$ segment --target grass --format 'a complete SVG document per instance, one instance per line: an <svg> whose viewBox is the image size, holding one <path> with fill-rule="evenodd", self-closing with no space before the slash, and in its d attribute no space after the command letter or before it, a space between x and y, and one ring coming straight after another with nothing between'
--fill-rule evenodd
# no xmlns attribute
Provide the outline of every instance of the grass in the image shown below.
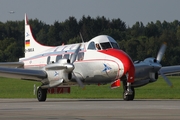
<svg viewBox="0 0 180 120"><path fill-rule="evenodd" d="M140 88L137 88L136 91L136 98L145 99L180 99L180 77L178 76L174 76L172 77L168 76L168 77L172 83L173 85L173 87L172 88L168 86L164 80L160 77L156 82L149 84Z"/></svg>
<svg viewBox="0 0 180 120"><path fill-rule="evenodd" d="M136 92L135 99L180 99L180 77L178 76L174 76L172 77L167 77L170 79L174 86L173 88L170 88L166 83L161 77L155 82L142 87L136 88L135 91ZM48 98L86 98L84 99L93 98L100 99L107 98L112 99L110 98L117 99L122 99L122 95L123 89L122 91L122 86L118 88L114 89L110 89L110 85L109 84L107 85L100 85L102 86L94 85L87 85L85 89L85 90L77 86L72 86L71 89L71 93L69 94L48 94ZM38 82L26 81L15 79L4 78L0 78L0 98L36 98L36 97L33 93L33 88L34 84L38 85L42 84Z"/></svg>

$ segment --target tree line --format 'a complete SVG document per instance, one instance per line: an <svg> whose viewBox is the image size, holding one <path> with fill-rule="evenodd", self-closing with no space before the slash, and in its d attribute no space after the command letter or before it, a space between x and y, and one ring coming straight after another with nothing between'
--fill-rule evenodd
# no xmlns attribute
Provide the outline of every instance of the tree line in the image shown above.
<svg viewBox="0 0 180 120"><path fill-rule="evenodd" d="M101 17L99 16L95 18L88 16L83 16L78 22L75 17L71 16L63 22L56 21L51 25L47 24L41 20L35 19L30 19L29 23L31 26L34 37L39 43L46 45L55 46L63 44L67 44L76 43L82 42L81 38L79 34L81 33L85 42L89 40L98 35L105 34L110 36L114 38L118 43L121 49L128 53L130 57L131 57L133 61L139 60L143 60L148 57L156 57L160 48L163 43L167 43L167 48L164 56L162 60L162 65L175 65L180 64L180 46L179 48L180 42L180 21L176 20L172 22L168 22L164 21L162 22L158 20L155 22L149 22L146 26L141 22L137 22L131 27L127 26L126 23L119 18L117 19L108 19L103 16ZM0 62L11 61L18 61L19 58L24 57L24 20L20 21L8 21L4 23L0 21Z"/></svg>

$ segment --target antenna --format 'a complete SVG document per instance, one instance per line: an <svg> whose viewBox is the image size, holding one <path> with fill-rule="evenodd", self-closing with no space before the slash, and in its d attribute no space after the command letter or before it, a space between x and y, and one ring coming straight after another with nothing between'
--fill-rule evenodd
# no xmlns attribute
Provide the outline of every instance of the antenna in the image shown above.
<svg viewBox="0 0 180 120"><path fill-rule="evenodd" d="M84 43L84 41L81 33L80 31L80 36L83 43Z"/></svg>

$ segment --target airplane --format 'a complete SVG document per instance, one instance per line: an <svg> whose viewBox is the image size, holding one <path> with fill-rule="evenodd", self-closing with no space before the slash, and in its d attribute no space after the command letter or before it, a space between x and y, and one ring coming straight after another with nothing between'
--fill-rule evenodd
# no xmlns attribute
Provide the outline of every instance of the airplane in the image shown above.
<svg viewBox="0 0 180 120"><path fill-rule="evenodd" d="M9 11L10 14L14 14L16 12L12 11Z"/></svg>
<svg viewBox="0 0 180 120"><path fill-rule="evenodd" d="M66 45L56 46L48 46L42 45L35 40L32 33L30 25L29 26L27 16L25 13L25 57L19 59L19 62L0 62L0 76L4 77L13 78L17 78L23 80L35 81L43 83L37 88L37 98L39 102L46 101L47 95L48 90L52 88L56 88L60 86L65 86L78 85L83 88L85 85L94 84L110 84L112 88L120 87L120 82L122 82L123 88L123 99L127 101L134 100L135 94L135 88L140 87L153 82L157 81L159 75L162 75L166 82L171 86L173 85L165 75L168 74L175 74L180 72L180 66L171 66L163 67L160 63L163 56L166 48L166 44L163 44L158 53L157 58L147 58L143 61L137 61L133 62L129 55L122 50L120 48L117 42L111 37L107 35L99 35L86 42L79 43Z"/></svg>

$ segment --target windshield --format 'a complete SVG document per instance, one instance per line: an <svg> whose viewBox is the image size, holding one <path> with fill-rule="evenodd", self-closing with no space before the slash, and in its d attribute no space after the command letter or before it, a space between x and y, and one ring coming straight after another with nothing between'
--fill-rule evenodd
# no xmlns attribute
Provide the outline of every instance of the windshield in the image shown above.
<svg viewBox="0 0 180 120"><path fill-rule="evenodd" d="M109 43L110 42L106 42L104 43L100 43L100 44L102 48L102 49L106 49L110 48L119 49L119 47L117 43L113 42Z"/></svg>
<svg viewBox="0 0 180 120"><path fill-rule="evenodd" d="M103 50L104 49L112 48L111 44L108 42L104 42L106 43L100 43L100 44Z"/></svg>
<svg viewBox="0 0 180 120"><path fill-rule="evenodd" d="M118 49L120 49L117 43L111 42L111 43L113 47L113 48Z"/></svg>

